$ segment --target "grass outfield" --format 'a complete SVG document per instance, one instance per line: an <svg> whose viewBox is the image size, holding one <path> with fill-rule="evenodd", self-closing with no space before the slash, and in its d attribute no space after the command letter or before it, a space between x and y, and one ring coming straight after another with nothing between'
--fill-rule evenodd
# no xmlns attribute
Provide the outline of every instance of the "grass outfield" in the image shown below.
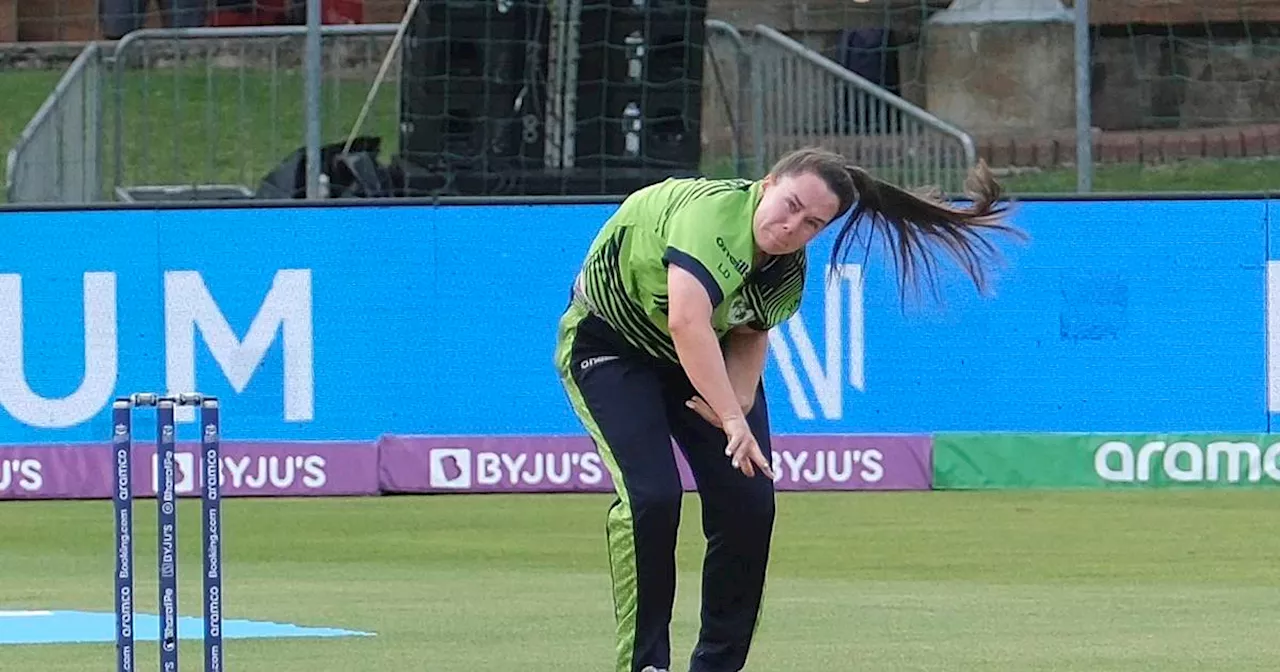
<svg viewBox="0 0 1280 672"><path fill-rule="evenodd" d="M891 493L782 495L765 615L749 669L806 672L819 670L1082 671L1273 670L1275 605L1280 602L1280 530L1272 492L1133 492L1118 493ZM228 500L225 506L225 616L377 632L374 638L226 641L228 670L302 672L307 670L473 672L531 669L590 672L610 669L612 625L609 585L602 536L606 496L541 496L524 495L301 500ZM0 503L0 610L47 609L112 610L112 543L109 502ZM683 670L697 627L697 569L701 552L696 498L688 499L680 551L681 583L673 630L674 670ZM111 665L111 645L0 646L0 669L58 672L101 670ZM181 612L199 616L197 500L181 508ZM154 507L142 499L137 522L138 605L155 614ZM187 670L199 667L200 642L182 641ZM140 669L155 665L156 645L139 641Z"/></svg>
<svg viewBox="0 0 1280 672"><path fill-rule="evenodd" d="M121 92L123 100L122 134L125 139L122 171L124 184L170 184L183 179L205 183L242 184L254 190L265 175L305 143L305 80L302 72L293 70L273 74L254 70L224 69L208 75L197 66L183 70L159 70L126 74ZM0 75L0 145L0 156L8 155L22 131L57 84L61 71L20 71ZM322 142L344 142L360 115L372 82L361 79L341 80L326 78L322 98ZM360 132L382 137L382 161L398 151L398 86L393 82L382 85ZM115 134L116 86L113 79L104 83L104 180L112 185L115 165ZM5 161L0 160L0 174L8 170Z"/></svg>

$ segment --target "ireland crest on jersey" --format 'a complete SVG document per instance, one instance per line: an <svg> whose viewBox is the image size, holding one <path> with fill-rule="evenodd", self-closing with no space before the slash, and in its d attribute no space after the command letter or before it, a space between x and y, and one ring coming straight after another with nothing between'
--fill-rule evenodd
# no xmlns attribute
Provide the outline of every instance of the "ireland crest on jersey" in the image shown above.
<svg viewBox="0 0 1280 672"><path fill-rule="evenodd" d="M744 297L740 296L735 296L729 308L728 318L728 322L731 327L736 327L751 322L755 317L755 312L748 304Z"/></svg>

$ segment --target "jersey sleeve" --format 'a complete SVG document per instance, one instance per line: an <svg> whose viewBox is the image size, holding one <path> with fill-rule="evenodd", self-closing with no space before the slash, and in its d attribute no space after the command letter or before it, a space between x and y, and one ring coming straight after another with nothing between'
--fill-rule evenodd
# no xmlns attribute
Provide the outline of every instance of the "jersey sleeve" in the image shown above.
<svg viewBox="0 0 1280 672"><path fill-rule="evenodd" d="M757 331L768 331L788 320L797 313L800 305L800 298L798 295L776 303L772 306L766 305L753 305L755 318L746 325Z"/></svg>
<svg viewBox="0 0 1280 672"><path fill-rule="evenodd" d="M767 331L785 322L797 313L801 303L803 293L806 268L804 254L800 252L782 260L775 266L765 269L758 278L744 289L743 296L753 316L746 326L759 331Z"/></svg>
<svg viewBox="0 0 1280 672"><path fill-rule="evenodd" d="M708 293L714 308L741 285L749 270L750 240L744 245L740 234L733 234L733 226L746 227L748 231L751 224L738 221L741 216L741 206L727 207L713 198L690 201L673 214L668 224L666 245L663 256L664 264L680 266L699 280Z"/></svg>

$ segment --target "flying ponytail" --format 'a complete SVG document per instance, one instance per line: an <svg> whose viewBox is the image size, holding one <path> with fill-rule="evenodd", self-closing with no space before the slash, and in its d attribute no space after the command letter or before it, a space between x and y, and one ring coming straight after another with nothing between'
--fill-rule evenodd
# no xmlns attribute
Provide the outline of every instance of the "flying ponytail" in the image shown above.
<svg viewBox="0 0 1280 672"><path fill-rule="evenodd" d="M842 260L865 222L871 226L871 234L880 233L892 254L903 291L922 277L936 293L937 262L933 248L934 243L945 249L971 279L979 292L986 292L988 287L985 263L999 259L999 251L986 236L992 232L1006 233L1020 239L1027 238L1022 231L1004 222L1007 206L999 205L1003 190L983 161L969 172L965 187L973 203L967 207L956 207L948 204L937 194L915 194L876 178L860 167L844 166L857 194L849 217L838 232L832 252L832 265Z"/></svg>

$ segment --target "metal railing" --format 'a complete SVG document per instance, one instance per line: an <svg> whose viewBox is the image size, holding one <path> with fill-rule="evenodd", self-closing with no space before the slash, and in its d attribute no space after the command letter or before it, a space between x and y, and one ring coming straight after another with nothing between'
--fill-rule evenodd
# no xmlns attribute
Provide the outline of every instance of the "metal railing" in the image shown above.
<svg viewBox="0 0 1280 672"><path fill-rule="evenodd" d="M98 44L89 44L73 62L27 125L6 157L6 193L9 203L55 203L84 204L99 200L102 192L102 88L105 75L104 51Z"/></svg>
<svg viewBox="0 0 1280 672"><path fill-rule="evenodd" d="M745 113L749 110L750 96L749 82L751 59L745 39L735 27L721 20L709 19L706 23L707 33L703 82L704 94L704 107L702 116L703 136L714 138L722 135L721 120L726 124L732 169L739 177L750 173L749 161L754 152L754 143L750 143L749 120ZM727 43L726 49L718 46L721 42Z"/></svg>
<svg viewBox="0 0 1280 672"><path fill-rule="evenodd" d="M255 186L305 145L304 46L306 26L140 30L126 36L111 55L106 47L91 44L75 61L8 155L8 196L14 202L91 202L97 200L172 200L252 197ZM707 21L706 69L704 79L703 132L715 151L708 150L716 172L758 178L784 152L806 145L828 146L886 179L911 187L928 185L955 191L975 159L974 143L967 134L766 25L743 31L715 19ZM343 142L354 124L398 24L324 25L323 143ZM399 54L360 133L383 138L383 155L391 155L399 142Z"/></svg>
<svg viewBox="0 0 1280 672"><path fill-rule="evenodd" d="M750 32L752 117L757 176L765 173L771 163L788 151L805 146L819 145L838 152L881 177L907 187L933 186L950 191L961 189L968 167L977 162L974 142L968 134L766 25L756 25Z"/></svg>
<svg viewBox="0 0 1280 672"><path fill-rule="evenodd" d="M131 32L118 43L112 61L112 94L109 100L110 188L118 199L146 199L159 192L174 198L176 187L187 186L186 199L234 198L250 196L266 175L305 147L305 45L306 25L231 28L148 29ZM344 143L357 119L399 24L324 25L321 30L323 67L322 140L325 145ZM360 133L382 138L381 150L389 154L398 143L399 58L397 54Z"/></svg>

